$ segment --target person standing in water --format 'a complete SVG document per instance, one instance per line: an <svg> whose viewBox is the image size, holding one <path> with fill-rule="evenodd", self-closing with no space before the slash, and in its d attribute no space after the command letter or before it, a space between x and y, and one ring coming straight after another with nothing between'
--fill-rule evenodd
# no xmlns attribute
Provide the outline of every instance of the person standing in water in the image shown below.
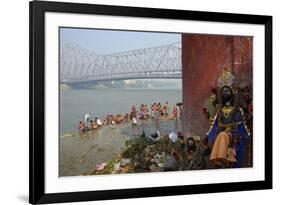
<svg viewBox="0 0 281 205"><path fill-rule="evenodd" d="M90 112L86 113L84 116L84 120L85 124L89 129L90 116Z"/></svg>
<svg viewBox="0 0 281 205"><path fill-rule="evenodd" d="M175 120L179 119L178 118L178 110L176 106L174 106L173 111L173 115L172 119Z"/></svg>
<svg viewBox="0 0 281 205"><path fill-rule="evenodd" d="M169 115L169 110L170 108L168 103L167 100L164 107L165 107L164 113L166 117Z"/></svg>

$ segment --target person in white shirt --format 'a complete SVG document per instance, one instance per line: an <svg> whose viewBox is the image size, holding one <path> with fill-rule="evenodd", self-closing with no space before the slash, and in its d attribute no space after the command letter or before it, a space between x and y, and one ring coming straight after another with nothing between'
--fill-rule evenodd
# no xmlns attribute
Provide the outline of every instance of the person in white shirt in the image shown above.
<svg viewBox="0 0 281 205"><path fill-rule="evenodd" d="M96 120L97 125L100 127L102 126L102 123L100 119L98 117Z"/></svg>
<svg viewBox="0 0 281 205"><path fill-rule="evenodd" d="M137 120L134 116L132 119L132 125L134 126L138 124Z"/></svg>
<svg viewBox="0 0 281 205"><path fill-rule="evenodd" d="M86 113L84 117L84 121L87 127L89 127L90 116L90 112Z"/></svg>

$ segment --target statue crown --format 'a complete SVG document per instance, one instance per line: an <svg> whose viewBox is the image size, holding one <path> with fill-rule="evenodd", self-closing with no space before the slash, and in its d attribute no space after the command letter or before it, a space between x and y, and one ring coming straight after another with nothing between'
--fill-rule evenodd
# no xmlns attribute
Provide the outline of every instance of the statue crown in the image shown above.
<svg viewBox="0 0 281 205"><path fill-rule="evenodd" d="M225 86L227 86L233 89L234 89L234 85L235 79L234 75L231 73L231 69L228 67L224 69L223 70L221 75L218 79L218 87L221 88Z"/></svg>

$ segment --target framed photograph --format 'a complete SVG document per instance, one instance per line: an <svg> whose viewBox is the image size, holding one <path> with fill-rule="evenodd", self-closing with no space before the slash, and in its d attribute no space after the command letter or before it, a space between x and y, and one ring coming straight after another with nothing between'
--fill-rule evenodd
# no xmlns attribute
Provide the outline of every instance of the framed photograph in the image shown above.
<svg viewBox="0 0 281 205"><path fill-rule="evenodd" d="M30 204L116 199L221 192L267 189L272 189L272 16L147 8L68 3L32 1L30 5L30 180Z"/></svg>

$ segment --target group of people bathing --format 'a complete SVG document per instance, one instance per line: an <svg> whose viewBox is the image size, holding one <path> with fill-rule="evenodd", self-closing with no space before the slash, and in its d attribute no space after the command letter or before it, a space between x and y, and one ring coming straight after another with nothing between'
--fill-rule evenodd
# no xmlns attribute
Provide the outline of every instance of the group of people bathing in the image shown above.
<svg viewBox="0 0 281 205"><path fill-rule="evenodd" d="M181 112L182 107L180 105L179 108L175 105L174 105L171 114L170 111L170 107L168 102L165 102L162 106L161 103L154 103L150 106L150 110L149 107L145 104L141 104L139 111L138 111L134 105L131 108L131 109L130 113L120 114L115 115L111 114L112 115L106 115L103 121L102 121L97 117L95 117L92 121L90 112L86 113L84 117L84 122L82 121L79 122L79 130L82 131L86 131L96 129L103 126L110 125L115 126L113 125L119 124L125 122L130 122L134 126L138 124L138 120L142 120L151 119L159 120L162 117L164 117L171 120L176 120L180 117L179 116L178 112L182 113Z"/></svg>
<svg viewBox="0 0 281 205"><path fill-rule="evenodd" d="M162 105L160 104L162 103L153 103L150 108L150 112L147 105L143 104L140 106L139 119L147 119L152 118L158 120L156 119L160 119L160 117L167 117L167 118L175 120L178 119L178 111L179 111L176 105L173 106L172 113L170 113L170 107L168 102L167 102ZM132 111L134 111L135 108L132 107ZM180 108L181 110L181 107Z"/></svg>

